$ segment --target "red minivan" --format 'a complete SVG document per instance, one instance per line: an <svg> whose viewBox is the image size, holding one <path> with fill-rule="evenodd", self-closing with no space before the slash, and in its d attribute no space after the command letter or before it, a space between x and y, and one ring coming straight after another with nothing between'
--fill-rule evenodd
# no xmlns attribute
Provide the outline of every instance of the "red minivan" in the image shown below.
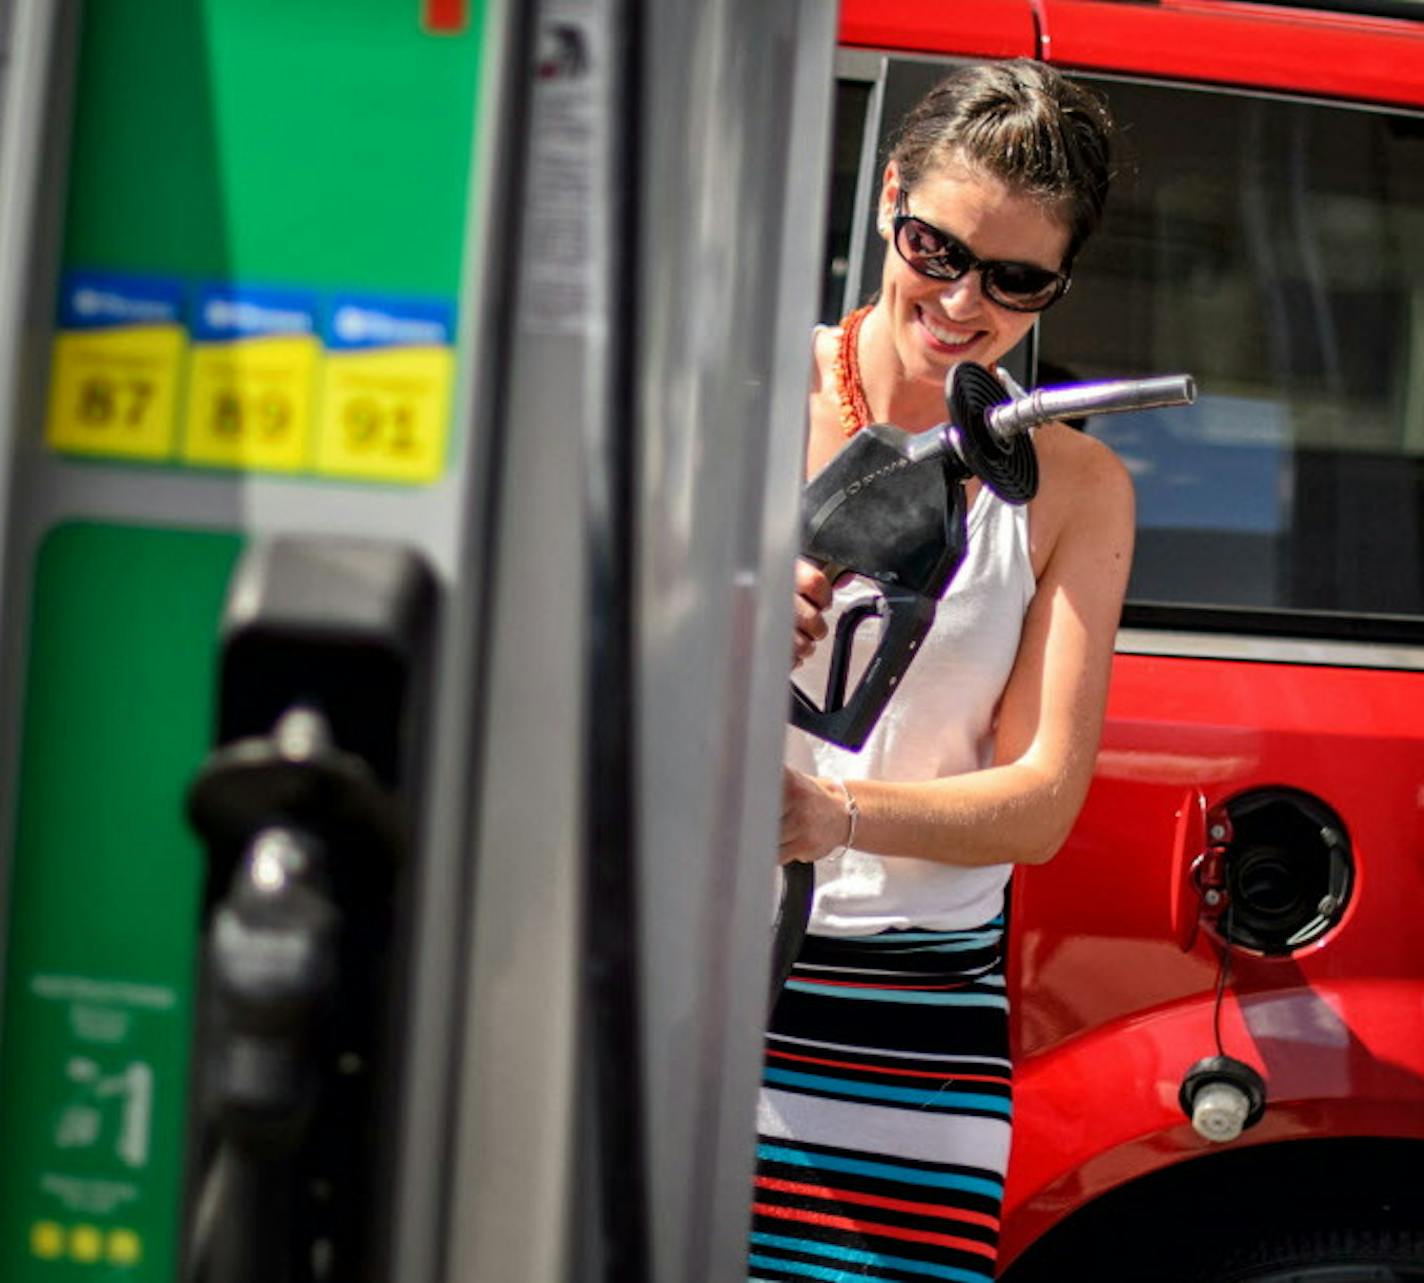
<svg viewBox="0 0 1424 1283"><path fill-rule="evenodd" d="M1071 841L1049 866L1024 871L1013 886L1011 983L1017 1051L1016 1132L1005 1207L1001 1277L1016 1283L1117 1280L1278 1283L1424 1279L1424 3L1400 0L1328 8L1207 0L843 0L824 320L835 321L877 280L880 245L867 219L889 125L955 58L1036 55L1105 92L1121 127L1118 175L1105 226L1079 260L1073 292L1044 318L1017 360L1036 383L1188 371L1201 393L1194 407L1086 420L1134 473L1139 511L1137 549L1095 782Z"/></svg>

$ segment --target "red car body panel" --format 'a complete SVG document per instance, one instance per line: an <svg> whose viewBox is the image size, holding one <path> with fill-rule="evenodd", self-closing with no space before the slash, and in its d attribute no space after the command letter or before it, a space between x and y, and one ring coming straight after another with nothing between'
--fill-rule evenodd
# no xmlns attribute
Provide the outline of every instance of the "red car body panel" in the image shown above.
<svg viewBox="0 0 1424 1283"><path fill-rule="evenodd" d="M1208 929L1184 950L1176 925L1200 906L1185 875L1195 851L1180 851L1182 806L1199 791L1211 806L1247 789L1286 785L1318 796L1341 815L1354 853L1356 876L1347 911L1332 932L1288 958L1265 958L1234 949L1221 1019L1224 1050L1260 1069L1270 1088L1265 1120L1238 1143L1254 1144L1305 1136L1424 1136L1424 952L1418 944L1419 905L1424 904L1424 673L1129 655L1117 656L1096 780L1069 844L1049 865L1022 872L1015 883L1011 988L1017 1049L1016 1132L1005 1205L1004 1262L1073 1210L1128 1179L1215 1148L1192 1133L1177 1101L1187 1068L1216 1051L1212 1025L1220 947Z"/></svg>
<svg viewBox="0 0 1424 1283"><path fill-rule="evenodd" d="M1037 28L1030 5L1009 0L957 0L953 5L885 3L881 0L842 0L840 15L840 41L841 45L929 53L952 52L960 56L997 57L1034 56L1037 50Z"/></svg>
<svg viewBox="0 0 1424 1283"><path fill-rule="evenodd" d="M1043 44L1041 57L1067 68L1107 71L1401 105L1418 104L1424 80L1424 26L1410 21L1296 10L1265 5L1178 0L1157 4L1114 3L1109 0L1042 0Z"/></svg>
<svg viewBox="0 0 1424 1283"><path fill-rule="evenodd" d="M877 0L843 0L840 23L841 44L876 49L989 57L1036 56L1067 68L1150 76L1399 105L1418 105L1424 78L1424 27L1410 21L1254 4L1183 0L1144 4L1110 0L1039 0L1034 4L1002 0L962 0L952 5L892 4Z"/></svg>
<svg viewBox="0 0 1424 1283"><path fill-rule="evenodd" d="M1332 666L1322 663L1236 661L1161 655L1118 654L1096 776L1080 820L1064 850L1047 866L1020 871L1014 882L1010 984L1017 1066L1014 1145L1004 1207L1001 1268L1093 1199L1149 1173L1221 1150L1192 1131L1177 1098L1187 1068L1214 1052L1220 945L1210 929L1197 929L1201 901L1188 875L1204 838L1203 812L1250 788L1287 787L1313 795L1341 816L1354 860L1354 880L1346 913L1326 935L1286 958L1267 958L1233 948L1220 1016L1222 1049L1258 1068L1269 1084L1264 1119L1233 1143L1250 1147L1309 1138L1390 1137L1424 1141L1424 955L1419 926L1424 898L1424 670ZM843 0L840 37L844 45L952 57L1036 55L1068 69L1384 105L1424 107L1424 22L1211 0L1036 0L941 4Z"/></svg>

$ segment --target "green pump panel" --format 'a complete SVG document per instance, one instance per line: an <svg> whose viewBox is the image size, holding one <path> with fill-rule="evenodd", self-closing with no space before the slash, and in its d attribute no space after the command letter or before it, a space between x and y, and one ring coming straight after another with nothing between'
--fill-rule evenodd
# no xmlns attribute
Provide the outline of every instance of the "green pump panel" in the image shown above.
<svg viewBox="0 0 1424 1283"><path fill-rule="evenodd" d="M140 1279L173 1277L201 854L183 822L183 790L209 739L215 627L237 540L230 535L119 524L65 523L46 536L36 559L10 908L0 1106L0 1133L5 1137L0 1182L0 1274L14 1280L91 1277L95 1265L130 1266Z"/></svg>
<svg viewBox="0 0 1424 1283"><path fill-rule="evenodd" d="M295 525L312 532L351 531L373 506L389 532L443 560L440 528L419 507L440 508L466 445L454 403L487 13L482 3L434 5L415 0L92 0L55 18L52 5L19 6L12 16L10 62L23 52L40 101L17 103L18 77L10 72L5 110L50 116L31 145L54 158L35 244L48 269L32 300L40 350L26 370L39 411L19 424L9 523L11 584L5 612L15 679L4 705L17 751L5 814L11 827L0 1036L0 1277L11 1283L66 1283L102 1279L168 1283L177 1276L203 851L184 817L184 796L212 741L222 607L235 560L254 528Z"/></svg>

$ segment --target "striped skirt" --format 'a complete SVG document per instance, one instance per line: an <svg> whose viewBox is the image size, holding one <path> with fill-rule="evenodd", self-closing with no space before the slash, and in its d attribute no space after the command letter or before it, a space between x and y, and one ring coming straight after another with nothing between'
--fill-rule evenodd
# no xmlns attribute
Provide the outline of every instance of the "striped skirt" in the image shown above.
<svg viewBox="0 0 1424 1283"><path fill-rule="evenodd" d="M1011 1084L1002 953L1003 917L975 930L954 932L906 930L850 939L809 936L773 1015L768 1035L758 1120L758 1147L748 1278L767 1283L931 1283L988 1283L993 1278L1004 1179L1010 1144Z"/></svg>

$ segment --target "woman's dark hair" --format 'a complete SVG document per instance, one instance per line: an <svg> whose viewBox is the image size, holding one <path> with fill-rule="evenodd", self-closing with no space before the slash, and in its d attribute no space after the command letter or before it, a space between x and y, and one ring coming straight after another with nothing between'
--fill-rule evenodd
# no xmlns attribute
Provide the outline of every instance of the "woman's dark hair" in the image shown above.
<svg viewBox="0 0 1424 1283"><path fill-rule="evenodd" d="M1067 265L1100 221L1110 182L1112 118L1102 97L1039 61L1020 59L1002 62L969 64L956 70L931 89L905 117L889 152L907 190L932 169L957 159L1056 209L1070 228Z"/></svg>

